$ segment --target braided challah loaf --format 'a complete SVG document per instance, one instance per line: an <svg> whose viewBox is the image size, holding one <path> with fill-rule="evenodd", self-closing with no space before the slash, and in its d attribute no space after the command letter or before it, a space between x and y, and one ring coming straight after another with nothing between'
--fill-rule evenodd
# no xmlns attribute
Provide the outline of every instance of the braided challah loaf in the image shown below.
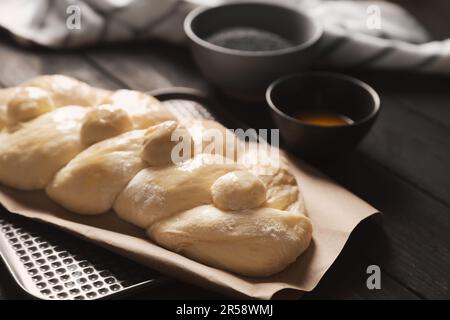
<svg viewBox="0 0 450 320"><path fill-rule="evenodd" d="M305 214L304 204L295 179L283 158L281 162L271 161L271 155L257 152L217 122L177 119L153 97L132 90L105 91L64 76L56 75L35 78L15 88L0 89L0 182L8 186L25 190L45 189L49 197L67 209L80 214L91 215L104 213L112 209L124 220L145 229L152 240L164 247L206 264L249 276L267 276L282 270L306 250L312 238L312 226ZM209 128L226 138L218 148L208 148L212 137L207 134ZM179 148L187 142L188 148Z"/></svg>

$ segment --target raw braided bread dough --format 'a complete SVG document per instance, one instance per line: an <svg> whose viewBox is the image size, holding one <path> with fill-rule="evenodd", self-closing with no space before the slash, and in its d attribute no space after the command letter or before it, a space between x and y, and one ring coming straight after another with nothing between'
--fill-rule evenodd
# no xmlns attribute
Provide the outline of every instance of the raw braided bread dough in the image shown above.
<svg viewBox="0 0 450 320"><path fill-rule="evenodd" d="M16 87L0 90L0 183L23 190L45 189L50 198L71 211L86 215L101 214L112 209L124 220L145 229L150 239L164 247L211 266L250 276L267 276L281 271L308 248L312 236L312 225L305 212L305 207L295 178L290 172L285 158L276 163L269 153L255 152L217 122L211 121L177 119L154 98L136 91L120 90L113 92L94 88L77 80L58 75L38 77ZM225 143L217 149L209 148L211 137L204 134L212 128L226 137ZM189 142L191 147L181 151L177 149L180 136L183 142ZM181 157L179 162L172 162L174 153ZM174 132L182 134L173 139Z"/></svg>

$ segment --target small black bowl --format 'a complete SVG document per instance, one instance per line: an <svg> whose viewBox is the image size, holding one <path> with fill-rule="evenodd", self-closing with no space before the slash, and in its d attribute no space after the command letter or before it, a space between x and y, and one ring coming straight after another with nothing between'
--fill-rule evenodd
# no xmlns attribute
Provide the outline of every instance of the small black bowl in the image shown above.
<svg viewBox="0 0 450 320"><path fill-rule="evenodd" d="M273 3L245 2L239 2L208 8L199 8L192 11L186 18L184 24L185 33L189 39L191 51L196 62L205 77L229 95L246 100L263 101L265 91L270 83L277 78L285 74L305 70L311 63L314 58L319 41L322 35L322 28L309 16L295 9ZM232 49L212 43L210 37L226 30L241 28L257 30L264 32L269 32L287 41L288 46L279 49L255 51Z"/></svg>
<svg viewBox="0 0 450 320"><path fill-rule="evenodd" d="M375 90L365 83L357 79L344 75L325 72L307 72L283 77L273 82L268 88L266 92L267 103L271 109L272 117L280 131L281 137L291 151L305 157L312 158L323 157L338 154L352 149L363 139L373 124L380 110L380 99ZM353 120L351 124L328 126L324 126L298 120L293 116L303 111L324 111L342 115Z"/></svg>

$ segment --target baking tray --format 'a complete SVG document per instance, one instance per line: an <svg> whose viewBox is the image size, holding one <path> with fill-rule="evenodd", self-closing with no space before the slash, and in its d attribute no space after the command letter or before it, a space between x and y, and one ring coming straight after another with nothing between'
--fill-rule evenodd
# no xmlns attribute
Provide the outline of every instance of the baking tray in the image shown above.
<svg viewBox="0 0 450 320"><path fill-rule="evenodd" d="M92 300L118 297L133 293L144 288L153 287L157 295L157 288L172 280L157 272L98 246L78 238L52 226L10 213L4 208L0 206L0 254L7 268L19 286L29 295L33 298L51 300ZM184 118L199 119L216 119L228 126L231 122L230 118L221 112L208 97L201 92L191 88L167 88L149 92L163 103L173 113Z"/></svg>

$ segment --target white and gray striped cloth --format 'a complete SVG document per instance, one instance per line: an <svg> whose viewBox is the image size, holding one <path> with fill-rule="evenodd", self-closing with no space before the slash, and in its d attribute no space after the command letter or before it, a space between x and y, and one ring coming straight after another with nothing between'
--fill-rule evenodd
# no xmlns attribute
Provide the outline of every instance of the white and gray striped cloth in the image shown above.
<svg viewBox="0 0 450 320"><path fill-rule="evenodd" d="M125 41L137 39L160 38L173 42L184 42L182 22L188 11L200 5L213 6L230 0L43 0L0 0L0 26L8 31L23 44L32 43L55 48L84 46L101 42ZM399 6L383 1L335 1L313 0L270 0L278 3L281 2L307 11L323 25L325 30L323 45L318 59L320 63L338 67L357 67L408 70L441 73L450 73L450 40L440 41L431 41L429 35L415 19ZM79 29L67 27L68 18L76 13L78 7L80 15Z"/></svg>

